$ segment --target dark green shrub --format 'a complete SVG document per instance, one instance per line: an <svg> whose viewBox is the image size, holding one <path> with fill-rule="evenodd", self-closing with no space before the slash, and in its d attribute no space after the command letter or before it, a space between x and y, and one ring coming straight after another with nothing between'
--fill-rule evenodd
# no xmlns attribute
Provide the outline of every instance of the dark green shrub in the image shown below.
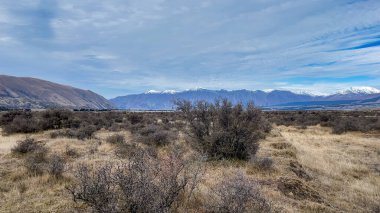
<svg viewBox="0 0 380 213"><path fill-rule="evenodd" d="M270 125L262 115L261 111L255 107L250 103L245 108L242 104L232 105L232 103L226 100L212 104L205 102L199 102L194 105L186 101L177 102L178 110L182 112L190 127L190 136L195 139L195 145L200 148L202 152L206 153L210 159L230 159L232 158L246 160L255 155L259 146L258 141L271 129Z"/></svg>

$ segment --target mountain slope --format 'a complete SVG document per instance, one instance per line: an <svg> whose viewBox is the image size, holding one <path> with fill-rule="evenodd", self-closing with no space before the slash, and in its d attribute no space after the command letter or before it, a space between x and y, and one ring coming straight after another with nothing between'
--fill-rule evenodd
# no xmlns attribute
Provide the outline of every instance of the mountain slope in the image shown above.
<svg viewBox="0 0 380 213"><path fill-rule="evenodd" d="M171 93L162 92L157 94L157 92L123 96L115 98L110 100L117 108L122 109L156 110L169 110L174 108L173 102L176 100L186 100L194 102L200 100L211 102L213 102L218 99L226 98L233 103L237 103L239 102L246 103L252 101L259 106L267 106L291 102L312 101L317 98L310 95L302 95L293 93L289 91L284 91L276 90L269 92L260 91L238 90L233 91L221 90L215 90L199 89L197 90L189 90L181 92Z"/></svg>
<svg viewBox="0 0 380 213"><path fill-rule="evenodd" d="M103 97L91 91L79 89L73 87L62 85L47 81L34 78L6 76L7 75L0 75L0 106L8 108L68 108L105 109L112 108L112 104Z"/></svg>
<svg viewBox="0 0 380 213"><path fill-rule="evenodd" d="M223 90L209 90L205 89L189 90L181 92L166 91L162 92L155 91L151 91L147 93L123 96L115 98L110 100L117 108L122 109L153 110L167 110L174 109L174 104L172 103L176 100L186 100L194 102L195 101L202 100L212 102L217 99L225 98L229 99L232 103L240 102L245 103L252 101L258 106L266 107L286 105L290 106L321 105L333 105L362 104L359 102L380 96L380 90L377 94L378 89L367 87L362 87L360 88L351 88L342 92L327 96L318 96L307 94L299 94L289 91L275 90L268 92L257 90L258 91L240 90L231 91Z"/></svg>

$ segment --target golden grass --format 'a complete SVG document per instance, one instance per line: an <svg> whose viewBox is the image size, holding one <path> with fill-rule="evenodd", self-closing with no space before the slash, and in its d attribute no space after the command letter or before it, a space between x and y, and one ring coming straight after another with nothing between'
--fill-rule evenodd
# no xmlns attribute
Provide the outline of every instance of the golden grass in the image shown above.
<svg viewBox="0 0 380 213"><path fill-rule="evenodd" d="M297 149L297 160L308 169L314 178L313 185L317 187L321 186L320 191L331 206L338 208L344 211L354 211L363 212L370 211L377 206L380 199L380 179L378 167L379 163L380 138L360 133L349 133L342 135L331 135L329 128L314 127L301 132L291 128L282 128L282 136Z"/></svg>
<svg viewBox="0 0 380 213"><path fill-rule="evenodd" d="M273 159L273 168L267 171L261 169L250 162L237 161L205 162L206 171L200 186L195 192L197 198L193 201L195 206L206 202L211 187L220 182L223 178L231 176L240 171L245 172L252 180L256 181L265 197L270 201L274 211L281 212L369 212L378 207L380 198L380 176L379 172L380 136L375 134L351 133L340 135L332 135L330 129L317 126L308 128L303 130L291 127L276 126L267 138L261 142L260 149L256 156L261 158L266 157ZM102 130L97 132L94 139L83 141L65 138L50 139L49 132L27 135L30 137L45 141L51 152L63 155L68 145L80 154L75 158L67 156L68 164L68 169L61 180L57 180L46 174L41 176L29 176L22 165L22 157L12 156L11 149L18 140L25 139L26 135L20 134L8 136L0 136L0 212L72 212L76 209L84 208L79 204L75 204L64 187L71 182L73 168L80 163L86 163L95 165L109 161L119 161L114 154L116 146L104 142L107 137L116 133ZM309 190L322 201L318 202L308 195L304 197L298 197L293 194L285 194L279 190L279 184L284 178L295 184L298 190ZM185 146L188 153L192 151L185 141L181 132L176 143ZM133 139L129 132L124 131L116 134L124 134L129 144ZM161 153L166 153L167 148L161 148ZM301 174L309 175L310 179L304 178ZM188 209L183 211L192 211Z"/></svg>

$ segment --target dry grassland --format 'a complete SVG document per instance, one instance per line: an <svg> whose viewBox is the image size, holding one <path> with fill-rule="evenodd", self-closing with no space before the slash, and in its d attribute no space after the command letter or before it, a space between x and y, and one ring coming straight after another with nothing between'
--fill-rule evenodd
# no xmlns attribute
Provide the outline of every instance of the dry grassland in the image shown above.
<svg viewBox="0 0 380 213"><path fill-rule="evenodd" d="M371 133L366 134L353 132L340 135L331 134L331 129L318 126L313 126L306 129L298 129L293 127L275 126L269 136L260 142L260 148L257 156L261 158L267 157L273 159L273 167L269 170L260 169L257 165L251 162L231 161L204 162L206 170L200 185L195 192L196 199L192 201L191 207L178 210L182 212L195 212L203 210L197 206L205 205L209 196L210 188L225 178L241 171L257 183L265 197L271 204L273 212L375 212L380 210L380 138L379 134ZM17 134L9 136L0 136L0 212L76 212L87 211L83 204L73 202L71 197L65 188L72 180L72 174L76 165L83 163L97 165L107 161L119 161L114 153L115 145L106 143L105 138L115 133L101 130L97 132L94 139L82 141L75 139L61 138L51 139L48 132L28 135L22 134ZM30 176L22 165L23 159L11 153L11 149L18 141L28 136L45 142L51 153L57 153L65 158L68 163L62 179L55 179L46 174L39 176ZM182 132L175 143L186 144ZM67 156L67 149L72 149L77 152L77 156ZM118 132L124 134L128 143L132 140L130 132ZM164 146L161 151L165 152Z"/></svg>

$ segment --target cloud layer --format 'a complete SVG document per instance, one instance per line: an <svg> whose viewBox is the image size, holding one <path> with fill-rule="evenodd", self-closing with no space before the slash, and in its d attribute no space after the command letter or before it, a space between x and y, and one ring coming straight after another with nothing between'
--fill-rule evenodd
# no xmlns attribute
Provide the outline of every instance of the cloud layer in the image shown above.
<svg viewBox="0 0 380 213"><path fill-rule="evenodd" d="M314 91L324 93L350 86L368 85L380 88L380 2L376 0L259 0L252 1L238 0L196 0L192 1L166 0L112 0L95 2L88 0L39 0L3 0L0 4L0 73L21 76L32 76L94 90L108 97L151 90L161 90L170 89L181 90L198 87L214 89L222 88L227 89L288 89Z"/></svg>

